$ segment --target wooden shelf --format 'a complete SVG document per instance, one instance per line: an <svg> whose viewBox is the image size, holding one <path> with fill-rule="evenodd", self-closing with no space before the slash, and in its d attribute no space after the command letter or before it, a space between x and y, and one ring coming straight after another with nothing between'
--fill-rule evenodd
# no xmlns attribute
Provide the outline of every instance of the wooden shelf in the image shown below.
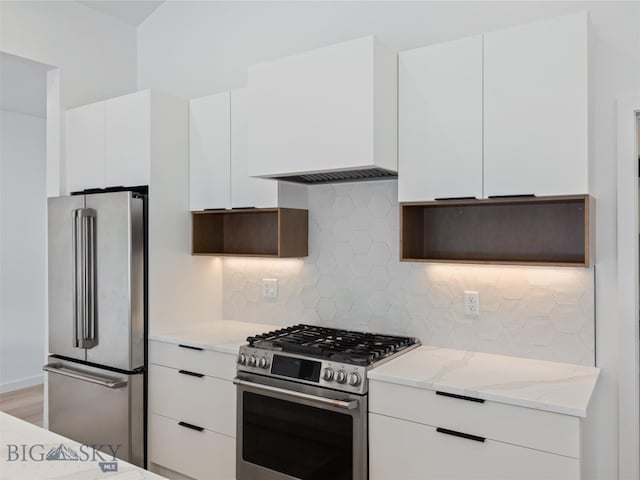
<svg viewBox="0 0 640 480"><path fill-rule="evenodd" d="M576 266L589 266L592 260L593 200L589 195L570 196L510 198L482 200L456 200L401 204L400 218L401 226L400 253L401 261L527 265Z"/></svg>
<svg viewBox="0 0 640 480"><path fill-rule="evenodd" d="M300 209L276 208L259 209L217 210L192 212L192 255L240 256L280 258L308 256L308 211Z"/></svg>

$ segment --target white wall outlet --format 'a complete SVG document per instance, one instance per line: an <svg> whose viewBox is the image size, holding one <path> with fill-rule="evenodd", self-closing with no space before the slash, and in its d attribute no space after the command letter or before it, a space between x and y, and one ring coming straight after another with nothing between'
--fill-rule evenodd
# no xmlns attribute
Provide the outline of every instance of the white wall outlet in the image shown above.
<svg viewBox="0 0 640 480"><path fill-rule="evenodd" d="M277 298L277 279L271 278L262 278L262 292L263 298L267 298L272 299Z"/></svg>
<svg viewBox="0 0 640 480"><path fill-rule="evenodd" d="M480 313L479 296L479 292L475 291L464 291L464 314L471 316L478 316Z"/></svg>

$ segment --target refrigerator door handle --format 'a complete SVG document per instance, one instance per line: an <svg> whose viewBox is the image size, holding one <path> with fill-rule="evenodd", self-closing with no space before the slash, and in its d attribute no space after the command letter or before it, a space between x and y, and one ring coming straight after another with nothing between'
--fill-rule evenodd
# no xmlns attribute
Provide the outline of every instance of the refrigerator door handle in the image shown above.
<svg viewBox="0 0 640 480"><path fill-rule="evenodd" d="M105 378L85 373L66 367L59 363L50 363L42 367L44 371L58 374L80 380L100 385L107 388L114 389L122 388L127 386L127 380L122 378L118 379Z"/></svg>
<svg viewBox="0 0 640 480"><path fill-rule="evenodd" d="M73 224L73 252L74 266L73 270L74 282L74 330L73 346L85 349L92 348L97 345L96 325L96 313L97 309L96 294L96 217L97 213L95 209L87 208L74 209Z"/></svg>

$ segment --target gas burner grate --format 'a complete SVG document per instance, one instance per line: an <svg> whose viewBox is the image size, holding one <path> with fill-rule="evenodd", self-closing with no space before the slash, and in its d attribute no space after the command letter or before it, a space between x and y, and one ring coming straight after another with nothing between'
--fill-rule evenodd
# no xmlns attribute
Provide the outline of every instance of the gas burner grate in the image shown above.
<svg viewBox="0 0 640 480"><path fill-rule="evenodd" d="M250 346L323 358L333 361L365 366L370 365L386 357L418 343L416 338L385 335L315 326L301 324L246 338Z"/></svg>

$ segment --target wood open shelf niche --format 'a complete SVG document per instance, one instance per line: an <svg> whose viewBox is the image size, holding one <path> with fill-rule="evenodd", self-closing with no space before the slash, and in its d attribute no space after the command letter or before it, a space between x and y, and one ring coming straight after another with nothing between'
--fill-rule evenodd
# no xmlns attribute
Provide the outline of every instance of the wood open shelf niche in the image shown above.
<svg viewBox="0 0 640 480"><path fill-rule="evenodd" d="M303 257L308 255L308 211L300 209L276 208L266 208L262 209L220 210L192 212L192 255L245 256L283 258L290 257Z"/></svg>
<svg viewBox="0 0 640 480"><path fill-rule="evenodd" d="M588 266L592 263L593 199L587 195L528 198L511 198L480 200L458 200L417 203L405 203L400 206L401 227L400 252L401 261L569 266Z"/></svg>

